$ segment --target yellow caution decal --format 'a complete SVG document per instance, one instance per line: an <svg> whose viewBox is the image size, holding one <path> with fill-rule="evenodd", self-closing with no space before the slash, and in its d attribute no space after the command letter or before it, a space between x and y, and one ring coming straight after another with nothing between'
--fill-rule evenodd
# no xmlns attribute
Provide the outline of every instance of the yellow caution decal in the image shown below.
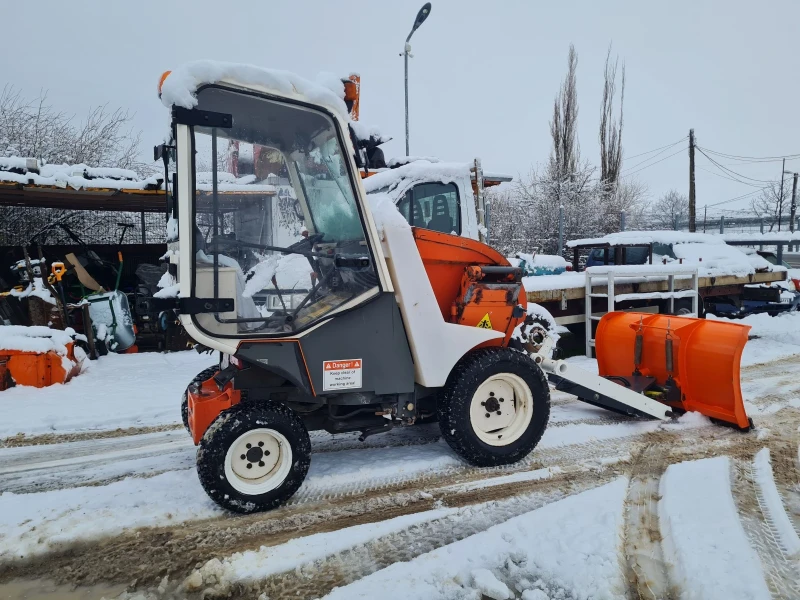
<svg viewBox="0 0 800 600"><path fill-rule="evenodd" d="M489 315L489 313L486 313L476 326L476 327L480 328L489 329L493 329L491 321Z"/></svg>

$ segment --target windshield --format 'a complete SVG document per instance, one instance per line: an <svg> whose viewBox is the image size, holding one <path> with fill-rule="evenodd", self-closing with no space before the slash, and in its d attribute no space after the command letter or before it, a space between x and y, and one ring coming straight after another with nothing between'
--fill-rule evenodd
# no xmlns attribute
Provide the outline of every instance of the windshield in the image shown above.
<svg viewBox="0 0 800 600"><path fill-rule="evenodd" d="M236 310L222 315L198 314L198 325L218 336L287 335L303 329L340 307L377 287L377 278L347 166L333 120L322 112L211 86L198 92L198 109L233 114L233 128L194 127L196 189L194 218L196 262L194 288L196 297L235 298Z"/></svg>

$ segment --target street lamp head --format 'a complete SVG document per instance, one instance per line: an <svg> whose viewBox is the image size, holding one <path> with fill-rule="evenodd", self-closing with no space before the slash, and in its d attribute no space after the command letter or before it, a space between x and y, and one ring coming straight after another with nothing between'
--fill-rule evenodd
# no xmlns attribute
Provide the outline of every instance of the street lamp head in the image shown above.
<svg viewBox="0 0 800 600"><path fill-rule="evenodd" d="M419 11L417 15L413 26L411 31L408 36L406 42L409 42L413 34L421 25L425 21L429 15L431 10L431 2L426 2Z"/></svg>

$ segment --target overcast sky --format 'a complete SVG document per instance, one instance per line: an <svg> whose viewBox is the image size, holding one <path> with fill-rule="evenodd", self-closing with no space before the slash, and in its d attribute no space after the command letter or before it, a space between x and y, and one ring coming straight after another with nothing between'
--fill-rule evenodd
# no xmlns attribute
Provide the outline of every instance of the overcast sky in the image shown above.
<svg viewBox="0 0 800 600"><path fill-rule="evenodd" d="M654 197L673 187L688 193L688 158L682 142L650 161L665 160L648 168L631 168L653 155L633 156L681 140L694 126L699 146L728 154L759 157L800 154L800 68L800 1L705 0L656 2L434 0L430 18L413 36L410 75L411 153L465 161L480 156L486 169L524 175L533 164L547 160L550 144L548 126L553 100L563 76L570 42L578 50L579 137L584 157L598 163L597 133L604 61L609 42L627 68L623 142L628 172L647 184ZM5 61L0 62L0 82L12 84L31 97L46 88L53 104L80 117L92 106L107 103L133 110L147 149L162 139L168 118L156 95L156 83L162 71L201 57L291 70L312 79L320 70L345 75L354 70L362 75L362 119L395 139L384 146L387 157L404 154L402 45L422 0L371 1L173 1L43 0L14 4L13 27L8 20L3 35ZM697 170L698 206L717 203L757 189ZM722 165L760 181L780 178L781 162L748 164L720 158ZM720 173L704 156L698 155L697 168ZM786 169L800 171L800 160L791 160ZM745 208L747 198L722 207Z"/></svg>

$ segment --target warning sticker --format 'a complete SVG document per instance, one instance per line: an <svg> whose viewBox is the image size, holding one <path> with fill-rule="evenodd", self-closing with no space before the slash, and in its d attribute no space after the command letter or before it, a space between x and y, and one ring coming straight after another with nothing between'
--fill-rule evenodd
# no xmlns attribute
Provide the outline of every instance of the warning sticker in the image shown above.
<svg viewBox="0 0 800 600"><path fill-rule="evenodd" d="M323 361L323 390L328 391L344 389L358 388L362 388L362 371L363 363L362 359L352 359L348 360Z"/></svg>
<svg viewBox="0 0 800 600"><path fill-rule="evenodd" d="M489 329L493 329L490 318L488 313L486 313L476 326L476 327L480 328Z"/></svg>

